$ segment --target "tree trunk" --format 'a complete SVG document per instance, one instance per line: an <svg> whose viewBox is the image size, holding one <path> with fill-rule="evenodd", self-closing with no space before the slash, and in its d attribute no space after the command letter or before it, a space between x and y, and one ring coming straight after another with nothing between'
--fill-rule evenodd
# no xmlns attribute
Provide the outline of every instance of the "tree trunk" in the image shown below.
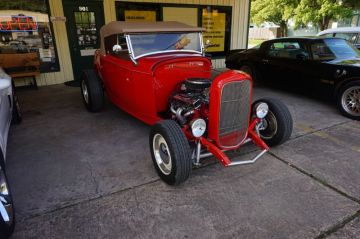
<svg viewBox="0 0 360 239"><path fill-rule="evenodd" d="M280 37L286 37L288 36L288 32L287 21L281 21L280 24Z"/></svg>
<svg viewBox="0 0 360 239"><path fill-rule="evenodd" d="M331 17L330 16L325 16L319 23L319 27L321 32L322 31L326 29L328 29Z"/></svg>

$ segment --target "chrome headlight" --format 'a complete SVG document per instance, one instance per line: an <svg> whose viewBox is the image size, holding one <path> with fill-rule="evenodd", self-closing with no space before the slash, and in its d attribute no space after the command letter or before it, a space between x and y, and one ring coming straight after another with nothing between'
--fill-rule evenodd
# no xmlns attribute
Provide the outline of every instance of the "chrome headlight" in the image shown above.
<svg viewBox="0 0 360 239"><path fill-rule="evenodd" d="M268 113L269 109L268 104L263 102L264 103L260 103L256 105L256 107L255 112L257 117L261 119L266 117L266 116Z"/></svg>
<svg viewBox="0 0 360 239"><path fill-rule="evenodd" d="M191 127L192 133L194 137L200 137L205 133L206 129L206 124L205 120L201 119L197 119L191 122Z"/></svg>

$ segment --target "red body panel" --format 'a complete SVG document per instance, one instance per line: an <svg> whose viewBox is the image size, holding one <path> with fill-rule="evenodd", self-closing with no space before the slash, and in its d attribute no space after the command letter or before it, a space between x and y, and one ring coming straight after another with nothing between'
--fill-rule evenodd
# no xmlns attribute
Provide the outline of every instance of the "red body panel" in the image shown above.
<svg viewBox="0 0 360 239"><path fill-rule="evenodd" d="M157 112L161 112L167 110L169 106L168 102L169 98L174 91L181 82L188 78L206 78L210 80L211 74L211 65L210 61L206 58L202 57L198 57L194 58L182 58L170 60L163 61L154 67L154 86L153 84L155 95Z"/></svg>
<svg viewBox="0 0 360 239"><path fill-rule="evenodd" d="M110 101L120 108L147 124L152 125L161 120L159 113L167 111L169 106L169 99L174 91L181 82L188 78L206 78L210 80L211 74L211 64L210 60L198 54L187 53L171 54L161 54L139 58L137 66L129 59L122 59L118 57L110 55L101 55L99 51L96 51L94 62L96 71L101 78ZM228 166L231 162L229 159L220 149L224 149L219 142L219 123L221 92L224 86L228 83L247 80L251 82L251 78L246 74L231 70L218 75L213 81L210 90L210 108L203 107L195 112L193 118L201 117L205 119L208 115L208 137L194 138L190 132L189 125L184 125L183 130L189 141L195 141L200 140L200 143L220 161L224 166ZM263 149L268 149L268 147L254 131L258 119L253 119L248 127L244 140L247 136L258 146ZM226 149L232 149L239 148L243 142ZM231 144L233 139L231 134L226 140ZM249 107L251 107L252 90L251 90L249 99Z"/></svg>
<svg viewBox="0 0 360 239"><path fill-rule="evenodd" d="M222 151L214 144L207 139L206 139L202 137L200 139L201 144L210 152L226 167L230 165L231 163L230 159L228 158L226 154ZM259 120L256 118L251 122L249 127L248 130L248 136L255 144L263 150L269 150L269 148L263 140L255 133L254 129ZM235 148L238 148L242 145L240 145Z"/></svg>
<svg viewBox="0 0 360 239"><path fill-rule="evenodd" d="M220 107L221 95L223 87L227 84L232 82L239 81L247 80L251 82L252 79L246 74L241 73L237 71L230 70L221 74L214 79L211 86L210 93L209 119L208 134L208 138L215 142L218 147L225 149L234 149L241 145L242 142L236 142L238 137L237 132L235 132L221 139L222 142L227 142L227 145L231 145L233 146L224 147L220 142L219 135ZM248 107L251 107L252 99L252 87L250 87L251 91L250 94ZM244 141L246 138L246 134L243 139ZM250 112L248 116L250 120Z"/></svg>
<svg viewBox="0 0 360 239"><path fill-rule="evenodd" d="M170 54L161 54L140 58L136 66L130 59L122 59L118 57L110 55L101 56L98 51L95 60L96 68L100 77L101 77L109 99L113 103L125 111L147 124L152 125L161 120L158 113L168 110L168 100L178 84L188 78L210 78L211 74L211 63L208 59L197 54L188 53Z"/></svg>

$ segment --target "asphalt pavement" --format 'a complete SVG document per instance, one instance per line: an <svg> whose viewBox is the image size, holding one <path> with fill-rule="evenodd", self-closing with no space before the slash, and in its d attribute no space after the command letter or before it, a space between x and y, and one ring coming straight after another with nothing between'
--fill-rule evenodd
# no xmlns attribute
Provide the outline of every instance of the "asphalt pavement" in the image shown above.
<svg viewBox="0 0 360 239"><path fill-rule="evenodd" d="M284 144L275 148L252 165L224 168L215 159L207 159L202 167L193 171L189 179L183 184L177 187L168 186L158 178L152 164L148 142L149 127L108 103L102 113L92 114L87 112L82 104L79 88L57 85L31 90L19 91L18 95L23 112L23 123L12 127L10 131L7 164L8 175L12 188L16 209L17 226L13 238L186 238L360 238L360 123L341 116L333 105L329 102L283 91L260 87L254 88L254 99L265 97L279 98L288 106L294 120L294 131L290 140ZM245 159L252 155L251 145L231 155Z"/></svg>

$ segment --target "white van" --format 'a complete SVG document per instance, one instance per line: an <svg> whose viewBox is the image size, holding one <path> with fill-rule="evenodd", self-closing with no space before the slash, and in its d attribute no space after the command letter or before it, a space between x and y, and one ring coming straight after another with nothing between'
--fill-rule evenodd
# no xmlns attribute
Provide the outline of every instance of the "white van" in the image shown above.
<svg viewBox="0 0 360 239"><path fill-rule="evenodd" d="M328 29L320 32L316 35L318 36L326 38L327 37L333 37L342 38L352 43L359 49L360 49L360 27L340 27L342 28L338 28Z"/></svg>

